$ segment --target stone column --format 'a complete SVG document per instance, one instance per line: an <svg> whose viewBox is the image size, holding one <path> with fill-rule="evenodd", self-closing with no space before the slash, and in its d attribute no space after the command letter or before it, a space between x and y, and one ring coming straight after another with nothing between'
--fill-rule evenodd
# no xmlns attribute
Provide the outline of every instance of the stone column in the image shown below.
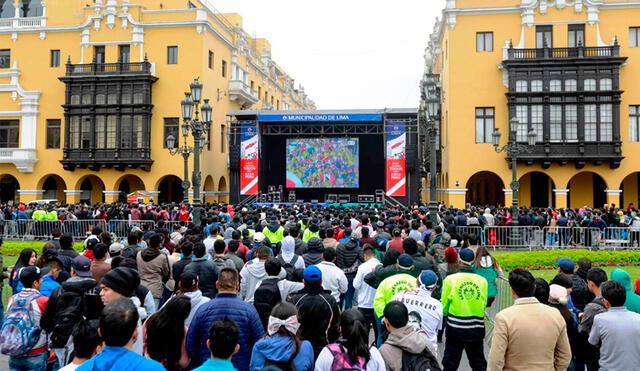
<svg viewBox="0 0 640 371"><path fill-rule="evenodd" d="M456 208L460 208L461 209L465 207L466 203L466 196L467 188L449 188L441 190L448 196L448 206L452 205Z"/></svg>
<svg viewBox="0 0 640 371"><path fill-rule="evenodd" d="M41 199L45 191L43 190L22 190L22 189L17 191L20 196L20 202L25 203L36 200Z"/></svg>
<svg viewBox="0 0 640 371"><path fill-rule="evenodd" d="M622 190L613 189L606 189L605 192L607 196L606 198L607 200L607 204L610 206L615 203L616 207L620 207L620 195L622 194Z"/></svg>
<svg viewBox="0 0 640 371"><path fill-rule="evenodd" d="M566 208L569 206L568 203L568 197L569 189L553 189L554 196L555 200L555 207L558 209L562 208Z"/></svg>
<svg viewBox="0 0 640 371"><path fill-rule="evenodd" d="M66 189L68 190L63 190L66 195L66 202L69 204L75 204L80 202L80 198L82 194L82 190L72 190Z"/></svg>
<svg viewBox="0 0 640 371"><path fill-rule="evenodd" d="M513 193L511 189L505 189L507 188L503 189L503 190L505 197L505 201L503 206L509 208L511 207L513 199Z"/></svg>
<svg viewBox="0 0 640 371"><path fill-rule="evenodd" d="M114 203L118 201L120 195L120 191L118 190L107 190L103 191L103 193L105 196L105 203Z"/></svg>

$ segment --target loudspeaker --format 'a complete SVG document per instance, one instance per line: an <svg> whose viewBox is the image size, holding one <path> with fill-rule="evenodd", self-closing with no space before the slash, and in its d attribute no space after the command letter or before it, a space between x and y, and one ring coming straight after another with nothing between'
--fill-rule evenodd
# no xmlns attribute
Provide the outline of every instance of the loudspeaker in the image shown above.
<svg viewBox="0 0 640 371"><path fill-rule="evenodd" d="M238 145L231 145L229 151L229 166L231 171L238 171L240 168L240 146Z"/></svg>
<svg viewBox="0 0 640 371"><path fill-rule="evenodd" d="M338 195L336 194L326 194L325 197L325 202L328 203L337 203L338 201Z"/></svg>
<svg viewBox="0 0 640 371"><path fill-rule="evenodd" d="M358 196L357 194L348 195L350 196L350 202L353 203L357 203L358 201Z"/></svg>
<svg viewBox="0 0 640 371"><path fill-rule="evenodd" d="M406 150L406 159L407 171L412 173L416 165L417 157L418 153L417 150L417 146L412 144L413 145L407 145Z"/></svg>
<svg viewBox="0 0 640 371"><path fill-rule="evenodd" d="M374 203L375 199L376 198L372 195L358 195L358 202L361 203Z"/></svg>
<svg viewBox="0 0 640 371"><path fill-rule="evenodd" d="M384 203L385 190L376 190L375 193L375 202L378 203Z"/></svg>
<svg viewBox="0 0 640 371"><path fill-rule="evenodd" d="M288 202L292 203L296 203L296 196L295 191L291 190L290 191L288 197Z"/></svg>
<svg viewBox="0 0 640 371"><path fill-rule="evenodd" d="M350 195L339 195L338 198L338 202L341 203L349 203L350 201Z"/></svg>
<svg viewBox="0 0 640 371"><path fill-rule="evenodd" d="M277 203L281 202L281 192L273 192L273 202Z"/></svg>

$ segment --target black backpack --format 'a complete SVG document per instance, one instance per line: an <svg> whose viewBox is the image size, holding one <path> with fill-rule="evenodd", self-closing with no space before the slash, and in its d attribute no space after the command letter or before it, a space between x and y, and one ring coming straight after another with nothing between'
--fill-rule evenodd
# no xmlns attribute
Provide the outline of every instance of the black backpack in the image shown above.
<svg viewBox="0 0 640 371"><path fill-rule="evenodd" d="M293 360L295 357L295 353L294 355L290 360L286 361L275 361L267 359L265 359L265 362L263 368L264 369L268 367L270 369L268 370L289 371L296 371L295 366Z"/></svg>
<svg viewBox="0 0 640 371"><path fill-rule="evenodd" d="M62 291L57 301L53 329L50 335L50 340L53 347L60 348L64 347L67 343L75 326L87 316L87 309L85 295L74 292L61 289Z"/></svg>
<svg viewBox="0 0 640 371"><path fill-rule="evenodd" d="M441 371L442 369L435 356L431 352L427 347L420 353L416 354L408 352L404 350L402 352L402 371Z"/></svg>
<svg viewBox="0 0 640 371"><path fill-rule="evenodd" d="M278 280L270 278L264 280L256 290L254 294L254 305L265 330L267 329L268 319L272 310L277 304L281 302L281 296L279 288L277 284Z"/></svg>
<svg viewBox="0 0 640 371"><path fill-rule="evenodd" d="M282 255L278 255L277 258L281 264L282 268L286 271L286 279L290 281L294 281L295 264L300 256L294 254L294 255L290 262L285 262L284 257L283 259Z"/></svg>

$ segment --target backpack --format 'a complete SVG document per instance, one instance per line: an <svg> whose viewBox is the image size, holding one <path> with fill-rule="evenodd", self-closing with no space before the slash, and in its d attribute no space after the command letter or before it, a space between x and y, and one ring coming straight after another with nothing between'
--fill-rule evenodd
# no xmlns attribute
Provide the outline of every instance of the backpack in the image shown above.
<svg viewBox="0 0 640 371"><path fill-rule="evenodd" d="M80 294L72 291L67 291L63 289L56 304L53 330L50 336L50 340L54 348L63 347L67 344L73 330L77 323L84 319L87 314L87 310L84 293Z"/></svg>
<svg viewBox="0 0 640 371"><path fill-rule="evenodd" d="M366 366L364 358L359 357L356 363L352 363L351 358L341 344L330 344L327 346L330 351L334 359L331 367L330 371L366 371Z"/></svg>
<svg viewBox="0 0 640 371"><path fill-rule="evenodd" d="M296 353L293 353L289 360L283 361L274 361L269 359L265 359L265 363L264 364L263 369L269 367L270 370L287 371L296 371L294 363L294 360L297 355Z"/></svg>
<svg viewBox="0 0 640 371"><path fill-rule="evenodd" d="M420 353L416 354L407 352L404 349L402 352L402 371L441 371L442 369L436 358L430 351L427 347Z"/></svg>
<svg viewBox="0 0 640 371"><path fill-rule="evenodd" d="M286 279L292 281L294 280L295 264L300 256L294 254L294 255L290 262L285 262L284 257L283 259L282 255L278 255L277 258L281 264L282 268L286 271Z"/></svg>
<svg viewBox="0 0 640 371"><path fill-rule="evenodd" d="M42 296L35 291L27 296L18 295L14 296L14 300L6 314L0 332L0 353L11 356L18 356L28 352L36 345L40 337L41 330L38 323L33 320L31 312L31 302Z"/></svg>
<svg viewBox="0 0 640 371"><path fill-rule="evenodd" d="M221 257L217 256L211 261L219 268L217 269L221 270L224 268L229 267L227 264L227 258L225 257Z"/></svg>
<svg viewBox="0 0 640 371"><path fill-rule="evenodd" d="M388 248L389 240L386 239L382 237L376 237L375 242L376 240L376 246L378 251L382 252L386 252Z"/></svg>
<svg viewBox="0 0 640 371"><path fill-rule="evenodd" d="M262 322L264 328L266 329L268 324L268 319L272 310L277 304L281 302L281 296L279 288L277 284L278 280L272 279L265 279L256 290L254 294L254 306Z"/></svg>

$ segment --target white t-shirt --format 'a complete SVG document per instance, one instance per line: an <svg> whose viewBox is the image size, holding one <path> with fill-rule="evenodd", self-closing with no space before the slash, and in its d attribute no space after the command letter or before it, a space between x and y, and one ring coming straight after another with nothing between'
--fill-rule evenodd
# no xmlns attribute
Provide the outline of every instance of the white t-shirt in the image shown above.
<svg viewBox="0 0 640 371"><path fill-rule="evenodd" d="M59 369L59 371L75 371L80 365L72 363L69 364Z"/></svg>
<svg viewBox="0 0 640 371"><path fill-rule="evenodd" d="M385 363L379 351L376 347L372 347L369 349L370 353L370 357L369 361L366 365L366 371L385 371L386 369ZM331 352L328 347L324 347L318 357L316 361L314 371L330 371L334 358Z"/></svg>
<svg viewBox="0 0 640 371"><path fill-rule="evenodd" d="M372 258L359 266L355 277L353 283L354 288L357 290L357 299L358 307L371 309L373 306L373 301L377 290L375 289L364 282L364 277L369 273L374 272L376 268L382 264L375 258Z"/></svg>
<svg viewBox="0 0 640 371"><path fill-rule="evenodd" d="M397 293L393 297L393 301L400 301L405 304L411 317L411 312L416 312L420 315L421 323L420 329L426 332L428 338L433 344L435 349L438 349L437 337L438 331L442 329L443 325L443 309L440 301L431 297L431 292L422 287Z"/></svg>

